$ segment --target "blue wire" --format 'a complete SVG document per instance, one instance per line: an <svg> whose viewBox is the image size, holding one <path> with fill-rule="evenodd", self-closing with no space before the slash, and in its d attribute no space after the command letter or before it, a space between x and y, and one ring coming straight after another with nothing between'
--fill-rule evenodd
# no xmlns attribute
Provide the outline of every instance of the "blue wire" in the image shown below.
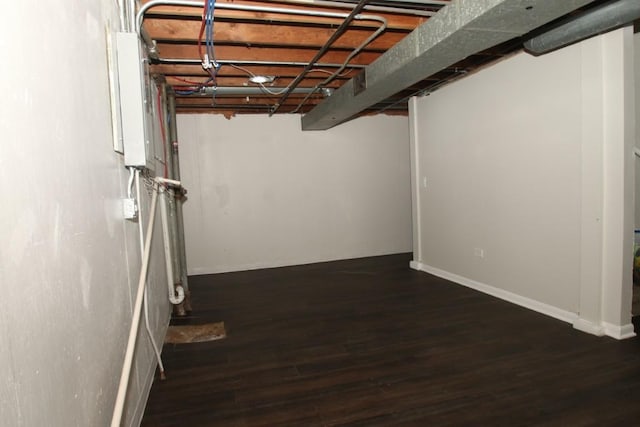
<svg viewBox="0 0 640 427"><path fill-rule="evenodd" d="M185 91L175 90L175 93L178 95L191 95L198 92L199 91Z"/></svg>
<svg viewBox="0 0 640 427"><path fill-rule="evenodd" d="M206 13L207 17L206 22L206 40L207 52L210 58L210 60L215 61L214 45L213 36L214 21L213 17L215 6L215 0L208 0Z"/></svg>

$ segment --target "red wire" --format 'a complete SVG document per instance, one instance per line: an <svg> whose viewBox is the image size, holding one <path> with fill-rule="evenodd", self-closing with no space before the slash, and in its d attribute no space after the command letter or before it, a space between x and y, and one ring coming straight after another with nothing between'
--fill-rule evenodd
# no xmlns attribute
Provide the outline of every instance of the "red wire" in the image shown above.
<svg viewBox="0 0 640 427"><path fill-rule="evenodd" d="M196 85L201 86L205 85L205 82L198 82L185 79L176 76L172 76L173 79L192 85Z"/></svg>
<svg viewBox="0 0 640 427"><path fill-rule="evenodd" d="M204 57L202 49L202 40L205 28L206 3L203 12L201 27L199 32L198 41L198 50L201 61L204 63Z"/></svg>

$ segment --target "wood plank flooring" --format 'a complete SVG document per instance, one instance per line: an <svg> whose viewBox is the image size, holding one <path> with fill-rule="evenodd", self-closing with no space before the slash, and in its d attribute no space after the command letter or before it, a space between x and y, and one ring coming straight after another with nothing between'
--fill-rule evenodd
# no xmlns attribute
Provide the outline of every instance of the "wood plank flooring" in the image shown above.
<svg viewBox="0 0 640 427"><path fill-rule="evenodd" d="M403 254L294 267L194 277L190 279L194 311L192 316L181 323L225 322L228 337L224 340L198 344L164 345L163 354L168 380L154 382L142 426L573 426L640 426L640 338L623 341L591 336L572 329L570 325L452 283L408 268L409 254Z"/></svg>

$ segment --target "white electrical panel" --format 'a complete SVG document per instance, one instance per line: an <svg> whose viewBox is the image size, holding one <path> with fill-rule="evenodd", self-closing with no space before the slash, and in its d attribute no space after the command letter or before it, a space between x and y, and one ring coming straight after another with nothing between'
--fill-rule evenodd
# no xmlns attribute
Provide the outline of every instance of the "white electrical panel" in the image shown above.
<svg viewBox="0 0 640 427"><path fill-rule="evenodd" d="M137 34L118 32L116 36L117 68L122 138L125 166L142 167L154 170L154 142L153 132L149 131L153 124L153 100L149 99L151 82L148 77L144 58L141 53L140 44Z"/></svg>
<svg viewBox="0 0 640 427"><path fill-rule="evenodd" d="M116 33L111 31L111 23L108 21L105 28L106 34L107 59L108 69L109 87L112 125L113 148L117 153L124 154L124 149L122 139L122 135L120 111L119 88L117 69L116 38Z"/></svg>

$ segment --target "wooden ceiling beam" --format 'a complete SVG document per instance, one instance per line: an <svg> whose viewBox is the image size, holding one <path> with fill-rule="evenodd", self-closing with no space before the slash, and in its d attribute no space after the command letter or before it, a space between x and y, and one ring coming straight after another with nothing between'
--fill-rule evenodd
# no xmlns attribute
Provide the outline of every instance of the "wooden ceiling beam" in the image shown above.
<svg viewBox="0 0 640 427"><path fill-rule="evenodd" d="M266 45L289 46L300 46L318 48L324 45L334 32L334 29L314 27L300 27L284 25L254 24L243 24L219 22L214 25L214 40L216 45L233 44L242 44L254 46ZM150 19L145 22L145 29L152 39L162 41L197 42L201 22L154 19ZM351 49L365 41L374 31L358 29L349 29L334 43L333 48ZM405 37L407 33L393 32L385 32L369 44L365 49L382 51L388 49ZM268 39L264 34L269 34Z"/></svg>
<svg viewBox="0 0 640 427"><path fill-rule="evenodd" d="M280 61L309 62L314 56L317 50L313 49L277 48L258 48L239 46L217 46L215 49L216 58L223 60L232 60L239 59L251 61ZM181 59L195 59L199 58L198 47L194 45L189 45L169 44L159 43L157 46L160 57L164 58ZM329 50L318 62L335 63L341 63L346 59L350 52L344 51ZM351 63L359 65L366 65L372 62L380 56L380 54L371 52L362 52L352 59Z"/></svg>

